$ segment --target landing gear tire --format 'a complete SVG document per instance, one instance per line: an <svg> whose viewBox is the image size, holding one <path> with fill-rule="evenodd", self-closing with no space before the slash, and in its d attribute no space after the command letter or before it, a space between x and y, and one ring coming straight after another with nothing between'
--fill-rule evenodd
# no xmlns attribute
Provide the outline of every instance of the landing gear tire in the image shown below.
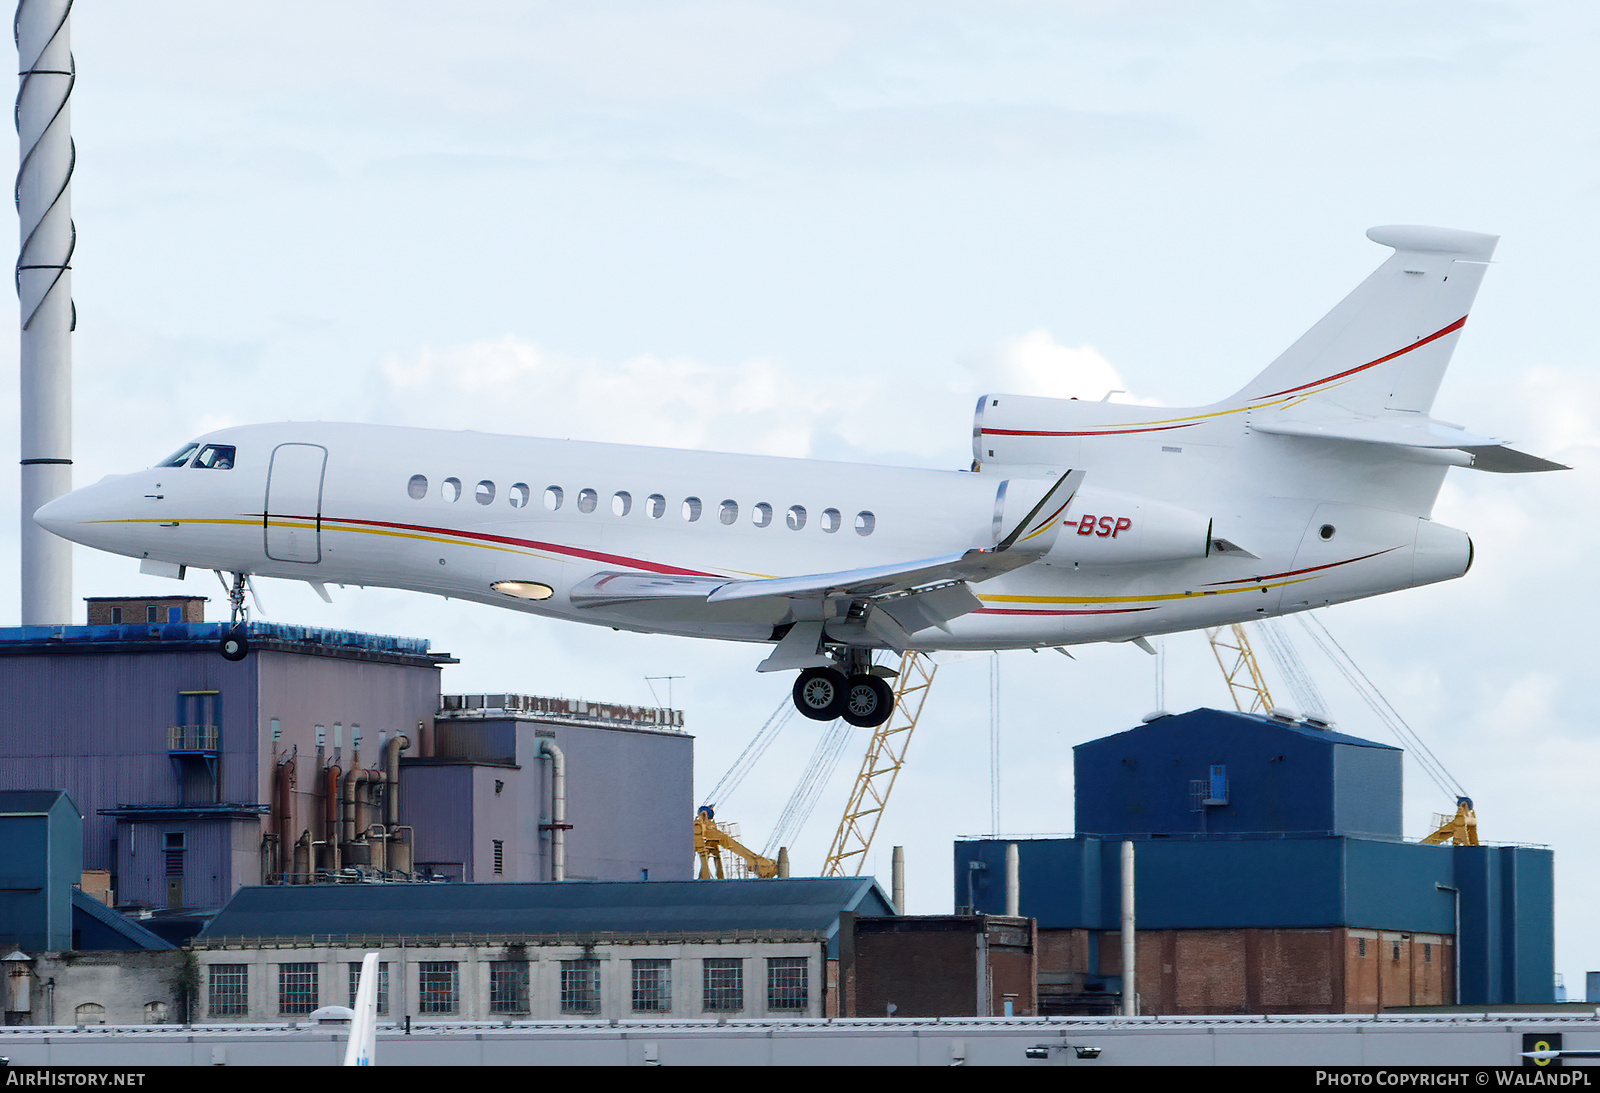
<svg viewBox="0 0 1600 1093"><path fill-rule="evenodd" d="M792 692L794 704L801 714L812 720L823 721L832 721L843 715L846 699L846 677L836 669L825 667L813 667L802 671L797 679Z"/></svg>
<svg viewBox="0 0 1600 1093"><path fill-rule="evenodd" d="M224 659L235 662L244 660L249 652L249 644L248 639L242 627L231 629L219 642L219 652Z"/></svg>
<svg viewBox="0 0 1600 1093"><path fill-rule="evenodd" d="M894 706L893 692L885 681L877 676L863 673L850 676L846 682L844 707L840 715L851 725L864 728L874 728L886 722L892 714Z"/></svg>

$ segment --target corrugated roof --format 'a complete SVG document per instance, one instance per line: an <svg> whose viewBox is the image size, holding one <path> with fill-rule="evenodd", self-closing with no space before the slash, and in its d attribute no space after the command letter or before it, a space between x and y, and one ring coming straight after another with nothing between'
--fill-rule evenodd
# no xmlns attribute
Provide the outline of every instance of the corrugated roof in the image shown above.
<svg viewBox="0 0 1600 1093"><path fill-rule="evenodd" d="M880 916L895 913L884 893L872 878L802 878L782 880L676 881L613 882L595 881L523 884L300 885L241 888L198 938L200 942L228 937L260 938L359 935L425 936L439 934L598 934L713 933L725 931L796 931L835 935L842 910Z"/></svg>
<svg viewBox="0 0 1600 1093"><path fill-rule="evenodd" d="M68 805L78 812L76 806L64 790L0 790L0 815L39 815L47 813L54 807L59 798L66 797Z"/></svg>
<svg viewBox="0 0 1600 1093"><path fill-rule="evenodd" d="M1075 746L1075 750L1133 734L1148 734L1175 727L1190 732L1190 724L1203 725L1211 719L1234 720L1248 724L1255 724L1321 742L1391 750L1401 750L1394 746L1318 727L1302 722L1287 722L1265 714L1218 710L1203 707L1180 714L1170 714L1122 732L1098 738Z"/></svg>
<svg viewBox="0 0 1600 1093"><path fill-rule="evenodd" d="M130 942L129 948L148 950L169 950L176 947L126 916L106 906L98 900L75 887L72 891L73 912L87 915Z"/></svg>

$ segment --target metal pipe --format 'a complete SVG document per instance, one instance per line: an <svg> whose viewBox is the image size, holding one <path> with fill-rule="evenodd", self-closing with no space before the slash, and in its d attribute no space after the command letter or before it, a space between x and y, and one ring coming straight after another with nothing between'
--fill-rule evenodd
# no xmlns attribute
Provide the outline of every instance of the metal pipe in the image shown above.
<svg viewBox="0 0 1600 1093"><path fill-rule="evenodd" d="M401 733L387 742L384 749L384 765L386 792L385 811L385 822L390 829L398 827L400 820L399 771L399 753L410 748L410 739Z"/></svg>
<svg viewBox="0 0 1600 1093"><path fill-rule="evenodd" d="M903 846L894 846L892 850L891 863L891 882L892 900L895 906L896 913L902 915L906 914L905 871L905 858Z"/></svg>
<svg viewBox="0 0 1600 1093"><path fill-rule="evenodd" d="M70 97L75 80L68 17L73 0L20 0L14 23L20 75L15 111L21 161L15 188L21 239L15 277L20 307L20 532L21 620L24 625L70 624L72 601L71 544L38 526L31 517L40 506L71 491L71 332L75 326L70 264L75 244L70 185L76 155L70 132Z"/></svg>
<svg viewBox="0 0 1600 1093"><path fill-rule="evenodd" d="M1006 907L1005 914L1009 917L1020 917L1020 878L1019 849L1017 844L1013 842L1006 845Z"/></svg>
<svg viewBox="0 0 1600 1093"><path fill-rule="evenodd" d="M565 846L566 816L565 761L563 752L549 739L540 739L539 756L551 760L551 821L549 828L551 835L551 881L565 881Z"/></svg>
<svg viewBox="0 0 1600 1093"><path fill-rule="evenodd" d="M1137 1016L1135 933L1135 858L1133 841L1123 841L1121 857L1122 887L1121 942L1122 966L1122 989L1121 1012L1123 1016Z"/></svg>

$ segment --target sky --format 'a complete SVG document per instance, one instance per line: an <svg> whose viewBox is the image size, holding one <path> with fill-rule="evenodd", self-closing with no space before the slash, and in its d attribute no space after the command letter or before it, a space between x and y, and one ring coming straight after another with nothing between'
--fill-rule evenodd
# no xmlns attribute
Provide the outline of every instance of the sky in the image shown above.
<svg viewBox="0 0 1600 1093"><path fill-rule="evenodd" d="M1600 10L1584 3L967 0L571 3L375 0L229 5L153 0L75 10L75 481L151 464L193 436L227 424L298 419L418 425L932 467L967 465L973 401L987 391L1199 405L1238 389L1390 253L1363 237L1377 223L1439 224L1503 236L1434 413L1575 468L1538 477L1451 472L1434 517L1472 532L1478 560L1465 579L1320 611L1321 619L1476 802L1483 838L1555 850L1557 966L1574 998L1600 960L1600 854L1591 819L1600 745L1590 673L1597 584L1586 550L1600 523L1600 378L1588 349L1600 199L1600 138L1582 121L1596 100ZM1071 831L1073 745L1130 727L1157 705L1174 711L1229 702L1209 646L1196 634L1163 638L1159 658L1125 645L945 660L868 865L887 884L889 847L907 847L910 912L950 912L953 838ZM335 588L332 606L298 583L260 581L265 619L423 636L461 660L443 674L447 693L517 691L656 705L647 677L668 677L695 739L697 792L707 792L787 696L789 677L755 674L760 648L610 632L405 593ZM718 815L764 846L822 730L795 718ZM137 575L134 562L76 548L75 596L203 591L225 606L208 574L184 585ZM797 873L819 868L865 741L855 738L791 850ZM1340 730L1395 743L1292 621L1285 623ZM1405 831L1416 839L1454 802L1407 760ZM0 385L0 430L16 450L16 384ZM0 618L17 619L16 582L0 587ZM16 556L15 529L0 527L0 568ZM990 779L990 726L997 708L1000 761ZM1299 701L1276 676L1280 705Z"/></svg>

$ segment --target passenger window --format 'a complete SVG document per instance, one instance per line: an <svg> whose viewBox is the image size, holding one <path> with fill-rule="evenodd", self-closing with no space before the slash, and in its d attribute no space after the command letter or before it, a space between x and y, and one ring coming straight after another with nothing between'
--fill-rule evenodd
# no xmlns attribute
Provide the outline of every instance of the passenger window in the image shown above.
<svg viewBox="0 0 1600 1093"><path fill-rule="evenodd" d="M732 525L737 521L739 510L737 502L731 499L722 501L719 511L720 522L724 525Z"/></svg>
<svg viewBox="0 0 1600 1093"><path fill-rule="evenodd" d="M838 531L842 523L841 513L837 509L829 508L821 514L820 523L821 529L826 533L833 533Z"/></svg>
<svg viewBox="0 0 1600 1093"><path fill-rule="evenodd" d="M507 499L513 508L522 508L528 504L531 494L530 487L524 483L515 483L508 491Z"/></svg>
<svg viewBox="0 0 1600 1093"><path fill-rule="evenodd" d="M459 479L451 477L444 480L442 486L442 495L447 502L455 502L460 498L462 491L462 485Z"/></svg>
<svg viewBox="0 0 1600 1093"><path fill-rule="evenodd" d="M613 495L611 508L614 516L623 517L628 515L631 510L632 501L631 494L626 491L619 491Z"/></svg>
<svg viewBox="0 0 1600 1093"><path fill-rule="evenodd" d="M410 497L415 500L421 500L426 496L428 489L428 480L425 475L417 474L410 478L407 489Z"/></svg>
<svg viewBox="0 0 1600 1093"><path fill-rule="evenodd" d="M475 494L476 501L481 505L489 505L493 501L496 491L495 484L487 479L478 483Z"/></svg>
<svg viewBox="0 0 1600 1093"><path fill-rule="evenodd" d="M862 511L857 514L855 521L855 530L858 535L865 536L872 534L875 528L875 515L869 511Z"/></svg>
<svg viewBox="0 0 1600 1093"><path fill-rule="evenodd" d="M685 499L682 506L682 516L686 522L696 522L702 514L702 501L697 497L690 497Z"/></svg>
<svg viewBox="0 0 1600 1093"><path fill-rule="evenodd" d="M761 502L754 506L752 512L752 519L755 526L763 528L771 524L773 517L773 508L769 503Z"/></svg>
<svg viewBox="0 0 1600 1093"><path fill-rule="evenodd" d="M544 491L544 507L549 511L556 511L561 507L564 497L564 492L559 486L551 485Z"/></svg>
<svg viewBox="0 0 1600 1093"><path fill-rule="evenodd" d="M798 531L805 526L807 515L806 509L798 504L789 508L786 519L788 528L792 531Z"/></svg>
<svg viewBox="0 0 1600 1093"><path fill-rule="evenodd" d="M155 465L159 468L173 468L185 466L198 449L198 443L190 443L166 459Z"/></svg>
<svg viewBox="0 0 1600 1093"><path fill-rule="evenodd" d="M232 468L235 457L235 447L230 445L206 445L195 459L193 464L196 468L219 469L226 470Z"/></svg>
<svg viewBox="0 0 1600 1093"><path fill-rule="evenodd" d="M666 505L664 496L659 494L652 494L647 498L646 507L647 514L653 519L658 519L664 516Z"/></svg>
<svg viewBox="0 0 1600 1093"><path fill-rule="evenodd" d="M585 488L579 492L577 504L579 511L586 513L591 513L597 508L597 492L591 488Z"/></svg>

